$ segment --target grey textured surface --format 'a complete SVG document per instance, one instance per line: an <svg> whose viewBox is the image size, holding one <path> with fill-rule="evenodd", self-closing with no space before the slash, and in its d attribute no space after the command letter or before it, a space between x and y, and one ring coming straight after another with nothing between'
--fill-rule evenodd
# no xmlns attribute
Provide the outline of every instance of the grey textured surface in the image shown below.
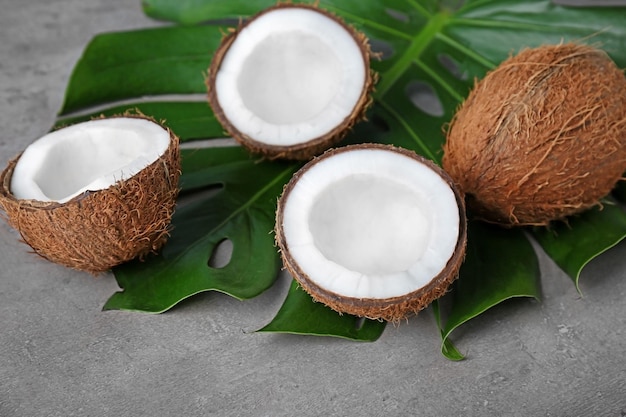
<svg viewBox="0 0 626 417"><path fill-rule="evenodd" d="M626 244L619 245L588 266L581 279L584 298L578 295L569 279L541 254L544 297L541 303L525 300L508 301L453 333L457 346L468 354L468 360L454 364L440 356L437 331L429 311L397 327L389 326L379 341L370 344L331 339L252 333L273 318L285 295L289 278L282 275L273 288L257 298L243 303L219 294L201 294L162 316L100 310L104 303L118 288L112 274L96 278L46 262L31 254L5 222L0 222L0 417L71 416L587 416L626 416ZM94 33L157 25L142 14L139 0L0 0L0 163L3 168L7 160L49 129L62 102L63 92L72 68Z"/></svg>

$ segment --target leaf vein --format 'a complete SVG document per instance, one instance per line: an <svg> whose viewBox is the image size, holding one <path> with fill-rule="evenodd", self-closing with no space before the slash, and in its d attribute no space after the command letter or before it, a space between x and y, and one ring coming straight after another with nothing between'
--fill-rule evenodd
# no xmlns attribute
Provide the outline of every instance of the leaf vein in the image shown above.
<svg viewBox="0 0 626 417"><path fill-rule="evenodd" d="M423 152L423 155L436 162L436 156L432 152L426 145L419 135L411 128L404 118L399 115L389 104L381 100L378 102L391 116L395 118L406 131L413 140L417 145L419 149Z"/></svg>

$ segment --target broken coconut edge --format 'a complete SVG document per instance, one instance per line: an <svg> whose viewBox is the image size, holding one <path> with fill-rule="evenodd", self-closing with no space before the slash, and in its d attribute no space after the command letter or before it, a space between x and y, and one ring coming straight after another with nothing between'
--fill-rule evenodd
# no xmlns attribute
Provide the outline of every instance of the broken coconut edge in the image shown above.
<svg viewBox="0 0 626 417"><path fill-rule="evenodd" d="M97 274L108 270L115 266L135 258L142 258L159 250L168 239L178 191L178 181L180 174L180 160L179 139L171 130L152 118L144 115L129 113L106 118L133 118L146 120L156 124L166 131L170 138L168 147L157 159L131 177L120 181L107 188L94 191L86 191L64 203L16 198L11 191L11 178L18 161L23 152L11 159L0 175L0 209L5 210L7 222L20 233L21 237L37 254L50 261L75 269ZM92 120L105 119L101 117Z"/></svg>
<svg viewBox="0 0 626 417"><path fill-rule="evenodd" d="M372 95L379 75L369 67L370 58L377 55L372 53L368 38L362 33L346 23L339 17L315 5L301 4L295 4L288 2L278 4L263 10L246 21L241 23L225 35L214 54L205 78L205 82L209 104L213 111L215 116L227 133L251 152L271 160L282 159L306 161L328 149L343 139L355 124L366 119L366 112L373 102ZM349 115L331 130L314 139L291 145L282 145L268 144L258 140L242 132L228 119L220 102L216 90L217 77L224 58L240 33L258 18L274 11L288 8L310 10L320 14L340 25L353 38L355 43L360 49L363 61L365 80L360 94Z"/></svg>
<svg viewBox="0 0 626 417"><path fill-rule="evenodd" d="M331 149L310 161L299 170L285 186L279 201L276 214L275 239L280 252L284 267L305 291L317 302L321 302L340 314L344 313L375 320L382 320L394 323L407 319L425 308L434 301L446 294L450 286L458 277L460 268L464 260L467 240L467 221L463 194L456 186L451 177L441 168L433 162L409 150L391 145L368 143ZM456 199L459 218L459 232L454 250L443 269L425 285L418 289L399 296L384 298L361 298L346 296L328 290L314 282L298 264L290 253L283 229L283 214L288 194L308 169L321 160L342 152L347 152L353 149L380 149L399 153L410 158L432 170L449 186Z"/></svg>

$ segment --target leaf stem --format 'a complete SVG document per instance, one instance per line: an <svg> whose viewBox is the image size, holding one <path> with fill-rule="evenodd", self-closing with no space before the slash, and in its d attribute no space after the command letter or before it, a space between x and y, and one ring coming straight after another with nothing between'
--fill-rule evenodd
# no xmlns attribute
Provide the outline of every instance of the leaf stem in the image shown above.
<svg viewBox="0 0 626 417"><path fill-rule="evenodd" d="M292 176L295 171L296 164L291 164L271 181L263 187L229 216L217 227L220 228L224 224L242 212L247 210L269 190L274 187L281 182L286 183L288 179Z"/></svg>
<svg viewBox="0 0 626 417"><path fill-rule="evenodd" d="M449 83L445 82L443 78L438 75L437 72L420 60L416 60L415 64L427 74L456 101L461 102L464 100L464 96L455 90Z"/></svg>
<svg viewBox="0 0 626 417"><path fill-rule="evenodd" d="M409 0L409 2L414 9L420 14L424 17L428 18L432 18L432 14L423 6L418 2L414 0Z"/></svg>
<svg viewBox="0 0 626 417"><path fill-rule="evenodd" d="M450 37L442 34L440 34L439 39L471 58L476 62L488 69L492 69L496 67L497 64L483 57L483 56Z"/></svg>
<svg viewBox="0 0 626 417"><path fill-rule="evenodd" d="M378 84L376 90L376 95L379 99L384 96L400 77L405 72L415 59L417 59L430 43L434 37L438 35L449 19L449 14L444 11L434 15L417 35L413 39L409 46L392 67L381 75L381 80Z"/></svg>
<svg viewBox="0 0 626 417"><path fill-rule="evenodd" d="M498 30L507 30L518 31L522 30L531 31L539 31L559 33L563 32L563 26L552 24L552 25L528 22L503 21L482 19L456 18L453 22L458 25ZM573 31L578 28L572 27Z"/></svg>
<svg viewBox="0 0 626 417"><path fill-rule="evenodd" d="M438 160L436 156L428 147L417 133L411 127L401 115L388 103L384 101L380 100L378 102L382 108L384 108L392 117L396 119L406 131L421 151L422 155L434 161Z"/></svg>
<svg viewBox="0 0 626 417"><path fill-rule="evenodd" d="M411 36L401 31L396 29L379 23L374 20L365 18L356 14L352 13L348 10L335 7L327 6L327 10L331 11L340 15L352 22L358 22L358 24L375 29L392 37L396 37L402 39L406 39L410 40Z"/></svg>

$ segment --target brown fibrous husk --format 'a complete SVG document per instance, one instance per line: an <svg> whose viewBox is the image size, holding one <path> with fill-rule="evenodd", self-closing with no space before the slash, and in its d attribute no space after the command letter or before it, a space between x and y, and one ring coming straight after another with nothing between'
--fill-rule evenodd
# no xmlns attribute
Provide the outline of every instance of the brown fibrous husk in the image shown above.
<svg viewBox="0 0 626 417"><path fill-rule="evenodd" d="M170 135L170 145L162 156L131 178L120 181L106 189L86 192L65 203L17 199L12 194L10 189L11 177L20 155L10 161L0 176L0 207L6 212L8 223L19 232L23 240L39 255L51 261L71 268L96 274L137 257L141 258L160 249L169 236L171 218L175 208L180 170L179 138L165 127ZM155 121L143 115L127 115L123 117L139 117Z"/></svg>
<svg viewBox="0 0 626 417"><path fill-rule="evenodd" d="M409 150L391 145L368 143L331 149L310 161L299 170L286 185L279 200L276 216L276 242L279 248L284 267L298 283L316 302L320 302L341 314L345 313L370 319L387 321L397 323L414 315L428 306L435 300L446 294L451 284L457 279L459 271L465 257L467 238L467 225L464 196L447 173L431 161ZM344 296L328 290L315 283L291 256L283 231L283 212L291 190L306 171L316 163L323 159L340 152L364 148L389 150L400 153L416 160L438 173L441 177L450 187L455 195L459 213L459 236L453 253L443 270L433 278L426 286L401 296L386 298L358 298Z"/></svg>
<svg viewBox="0 0 626 417"><path fill-rule="evenodd" d="M527 48L506 60L477 83L452 120L444 147L443 166L466 194L468 206L478 218L505 226L528 225L546 225L599 204L600 199L609 193L626 170L626 77L604 51L589 46L573 43Z"/></svg>
<svg viewBox="0 0 626 417"><path fill-rule="evenodd" d="M361 32L346 23L339 17L321 8L315 4L306 4L286 2L267 8L230 31L222 40L212 59L205 81L208 93L208 101L217 119L229 135L251 152L262 156L269 160L282 159L306 161L328 149L342 140L351 130L355 124L366 119L366 112L373 102L372 95L379 75L370 68L370 58L376 54L372 53L368 38ZM306 142L287 146L274 145L261 142L237 129L226 116L219 102L215 88L216 78L225 55L236 38L243 29L255 19L265 14L281 8L300 8L313 10L324 15L340 24L352 35L362 52L364 69L366 67L366 79L360 96L351 114L343 120L340 124L324 135Z"/></svg>

